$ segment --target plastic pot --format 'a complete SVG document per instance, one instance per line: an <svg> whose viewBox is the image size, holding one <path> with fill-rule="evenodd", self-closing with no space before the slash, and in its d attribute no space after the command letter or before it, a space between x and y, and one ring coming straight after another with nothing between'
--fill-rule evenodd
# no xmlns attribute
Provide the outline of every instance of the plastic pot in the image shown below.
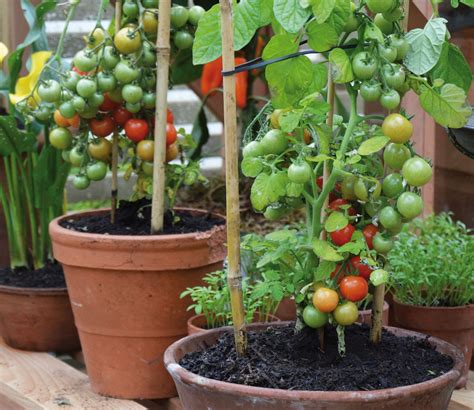
<svg viewBox="0 0 474 410"><path fill-rule="evenodd" d="M93 234L73 231L61 227L59 223L64 219L79 218L87 215L110 212L109 209L72 215L52 220L50 230L55 258L62 263L70 295L75 320L81 341L86 365L92 388L97 393L113 397L132 399L168 398L176 395L175 387L163 364L163 353L170 344L186 335L187 331L186 322L192 313L185 311L191 299L179 299L180 293L187 288L202 284L202 277L207 273L221 269L226 252L224 244L226 235L225 225L214 226L210 231L175 235L126 236ZM187 209L193 214L207 214L207 212Z"/></svg>
<svg viewBox="0 0 474 410"><path fill-rule="evenodd" d="M190 372L179 365L181 358L188 353L203 350L216 342L223 332L231 332L232 328L222 328L190 336L176 342L166 350L164 359L167 369L175 381L184 410L232 410L236 409L281 410L307 409L342 410L386 410L419 409L442 410L447 408L455 385L460 376L463 361L461 352L455 346L436 338L429 338L430 343L439 351L450 356L454 362L454 368L445 374L428 381L409 386L369 391L343 391L337 392L284 390L246 386L209 379ZM400 336L408 336L426 339L425 335L401 329L388 327L386 329ZM261 326L248 326L252 330L264 329L270 326L279 326L288 324L288 322Z"/></svg>

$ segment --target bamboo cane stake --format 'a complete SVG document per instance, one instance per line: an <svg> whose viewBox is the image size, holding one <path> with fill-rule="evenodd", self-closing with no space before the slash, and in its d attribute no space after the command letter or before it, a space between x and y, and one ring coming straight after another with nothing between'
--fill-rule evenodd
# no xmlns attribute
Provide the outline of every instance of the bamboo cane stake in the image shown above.
<svg viewBox="0 0 474 410"><path fill-rule="evenodd" d="M371 322L370 341L375 344L380 343L382 335L383 319L383 310L385 291L385 284L381 284L375 287L373 297L373 305L372 309ZM404 18L402 22L402 29L406 32L408 27L409 11L409 0L404 0Z"/></svg>
<svg viewBox="0 0 474 410"><path fill-rule="evenodd" d="M156 123L154 135L154 152L153 185L151 233L157 233L162 230L163 226L164 211L165 173L166 151L166 127L167 105L167 96L169 76L170 46L170 20L171 0L160 0L159 5L159 21L156 47L157 53L156 114Z"/></svg>
<svg viewBox="0 0 474 410"><path fill-rule="evenodd" d="M111 201L111 223L115 225L116 219L116 214L118 194L118 132L115 128L113 135L112 144L112 162L111 166L112 174ZM120 30L121 15L122 7L122 0L117 0L115 6L115 34Z"/></svg>
<svg viewBox="0 0 474 410"><path fill-rule="evenodd" d="M240 217L238 160L239 154L239 142L237 130L236 88L235 75L225 76L223 80L224 100L224 123L225 145L226 193L227 236L228 258L228 268L227 279L230 291L235 342L237 352L241 355L245 353L247 345L246 333L244 327L244 313L242 289L242 279L240 265ZM229 71L234 70L234 45L232 15L232 0L220 0L221 10L221 26L223 57L223 71Z"/></svg>

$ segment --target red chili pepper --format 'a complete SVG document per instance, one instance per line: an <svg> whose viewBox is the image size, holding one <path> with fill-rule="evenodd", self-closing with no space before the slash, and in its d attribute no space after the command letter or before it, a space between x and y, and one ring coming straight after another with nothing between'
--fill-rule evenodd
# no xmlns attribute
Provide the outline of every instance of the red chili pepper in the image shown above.
<svg viewBox="0 0 474 410"><path fill-rule="evenodd" d="M201 78L201 91L203 95L207 95L213 89L221 87L223 82L222 71L222 59L221 57L211 62L204 65Z"/></svg>
<svg viewBox="0 0 474 410"><path fill-rule="evenodd" d="M243 71L235 75L236 79L236 99L237 105L240 109L244 109L247 105L247 98L248 76L248 71ZM246 59L242 57L236 57L234 62L236 66L246 63Z"/></svg>

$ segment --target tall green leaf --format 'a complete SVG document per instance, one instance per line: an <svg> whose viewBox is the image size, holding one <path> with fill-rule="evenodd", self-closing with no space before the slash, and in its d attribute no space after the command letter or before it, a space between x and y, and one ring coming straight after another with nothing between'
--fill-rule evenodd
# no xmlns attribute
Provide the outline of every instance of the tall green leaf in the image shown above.
<svg viewBox="0 0 474 410"><path fill-rule="evenodd" d="M353 78L352 66L349 58L347 54L342 48L337 48L330 51L328 59L331 64L331 68L333 77L333 81L336 83L346 83L352 81L354 77Z"/></svg>
<svg viewBox="0 0 474 410"><path fill-rule="evenodd" d="M0 156L7 156L13 153L19 154L25 152L31 152L35 149L37 141L34 133L26 132L19 129L15 117L11 116L0 116Z"/></svg>
<svg viewBox="0 0 474 410"><path fill-rule="evenodd" d="M308 8L303 8L298 0L274 0L273 10L275 17L277 20L285 30L291 33L296 33L303 27L310 15L312 11Z"/></svg>

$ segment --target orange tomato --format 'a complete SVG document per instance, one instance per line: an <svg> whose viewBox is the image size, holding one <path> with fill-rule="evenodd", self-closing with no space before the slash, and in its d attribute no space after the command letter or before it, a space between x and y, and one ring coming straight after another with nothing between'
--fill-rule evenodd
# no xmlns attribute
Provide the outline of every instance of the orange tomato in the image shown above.
<svg viewBox="0 0 474 410"><path fill-rule="evenodd" d="M80 122L80 118L78 114L76 113L72 118L68 119L69 124L74 128L79 128Z"/></svg>
<svg viewBox="0 0 474 410"><path fill-rule="evenodd" d="M339 297L336 291L332 289L324 287L320 287L322 288L317 289L313 295L312 301L314 306L315 307L322 312L329 313L335 310L339 302Z"/></svg>
<svg viewBox="0 0 474 410"><path fill-rule="evenodd" d="M169 145L166 150L166 161L169 162L177 158L179 151L177 144L173 143L174 144Z"/></svg>
<svg viewBox="0 0 474 410"><path fill-rule="evenodd" d="M62 116L62 114L58 111L60 110L55 110L53 117L54 117L54 120L59 127L69 127L70 125L69 120Z"/></svg>

